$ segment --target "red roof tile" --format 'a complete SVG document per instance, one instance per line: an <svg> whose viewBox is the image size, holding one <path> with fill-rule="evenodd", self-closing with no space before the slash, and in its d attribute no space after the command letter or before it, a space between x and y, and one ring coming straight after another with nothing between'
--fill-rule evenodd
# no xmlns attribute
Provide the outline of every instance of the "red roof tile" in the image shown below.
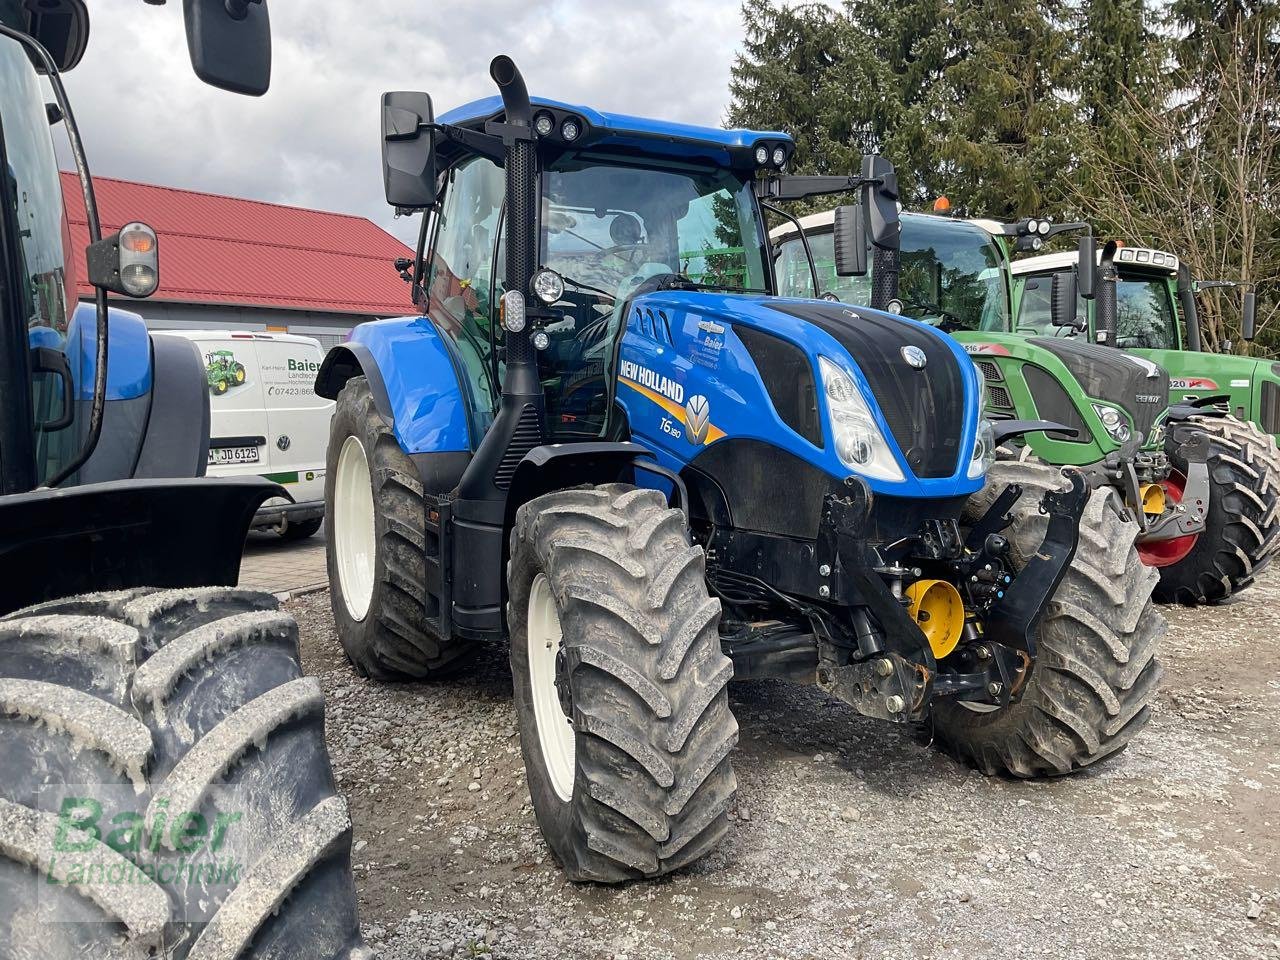
<svg viewBox="0 0 1280 960"><path fill-rule="evenodd" d="M132 220L146 221L157 231L160 246L161 286L152 299L160 301L241 305L393 317L414 312L407 285L396 274L391 263L396 257L412 256L412 250L365 218L101 177L95 177L95 192L104 234L113 232ZM74 247L82 251L88 243L88 229L79 182L74 173L61 174ZM78 293L83 297L93 295L81 267Z"/></svg>

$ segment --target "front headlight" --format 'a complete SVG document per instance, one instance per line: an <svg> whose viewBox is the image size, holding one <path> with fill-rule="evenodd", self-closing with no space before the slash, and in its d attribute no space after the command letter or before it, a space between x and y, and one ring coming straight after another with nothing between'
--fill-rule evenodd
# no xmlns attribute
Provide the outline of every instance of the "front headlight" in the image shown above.
<svg viewBox="0 0 1280 960"><path fill-rule="evenodd" d="M988 391L986 379L981 368L977 368L980 388L978 409L980 416L973 453L967 472L969 479L975 479L984 476L994 462L995 458L994 426L986 414L988 399Z"/></svg>
<svg viewBox="0 0 1280 960"><path fill-rule="evenodd" d="M1116 442L1121 443L1128 441L1131 435L1131 430L1126 417L1116 408L1109 405L1094 402L1092 406L1107 432Z"/></svg>
<svg viewBox="0 0 1280 960"><path fill-rule="evenodd" d="M819 364L835 447L838 457L845 466L866 477L892 481L904 481L905 477L863 396L853 381L839 366L823 357L819 357Z"/></svg>

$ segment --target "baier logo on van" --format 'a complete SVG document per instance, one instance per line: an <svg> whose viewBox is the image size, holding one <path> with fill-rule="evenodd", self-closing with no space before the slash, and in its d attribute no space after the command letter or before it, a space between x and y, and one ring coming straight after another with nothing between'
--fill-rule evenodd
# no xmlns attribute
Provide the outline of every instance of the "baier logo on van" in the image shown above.
<svg viewBox="0 0 1280 960"><path fill-rule="evenodd" d="M247 377L245 365L238 361L231 350L219 349L205 354L207 381L211 393L216 396L226 394L230 389L244 385Z"/></svg>

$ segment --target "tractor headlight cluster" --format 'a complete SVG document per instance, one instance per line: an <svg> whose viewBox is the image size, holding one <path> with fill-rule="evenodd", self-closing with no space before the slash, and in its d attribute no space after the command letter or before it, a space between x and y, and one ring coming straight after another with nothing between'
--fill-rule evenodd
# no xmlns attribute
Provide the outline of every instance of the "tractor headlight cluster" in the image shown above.
<svg viewBox="0 0 1280 960"><path fill-rule="evenodd" d="M980 393L979 398L979 420L974 449L967 472L969 478L974 479L984 476L994 462L996 454L993 424L986 414L988 398L987 386L985 377L979 368Z"/></svg>
<svg viewBox="0 0 1280 960"><path fill-rule="evenodd" d="M1131 437L1131 429L1127 419L1118 409L1112 406L1094 402L1092 406L1108 434L1118 443L1125 443Z"/></svg>
<svg viewBox="0 0 1280 960"><path fill-rule="evenodd" d="M786 165L790 155L790 151L785 143L757 143L754 149L754 158L757 168L772 168L780 170Z"/></svg>
<svg viewBox="0 0 1280 960"><path fill-rule="evenodd" d="M905 477L861 392L851 378L838 365L824 357L819 357L820 370L836 453L842 463L855 472L871 478L901 482Z"/></svg>
<svg viewBox="0 0 1280 960"><path fill-rule="evenodd" d="M565 288L563 278L554 270L547 268L541 268L534 273L531 279L530 286L533 293L543 304L549 306L561 300L564 296Z"/></svg>

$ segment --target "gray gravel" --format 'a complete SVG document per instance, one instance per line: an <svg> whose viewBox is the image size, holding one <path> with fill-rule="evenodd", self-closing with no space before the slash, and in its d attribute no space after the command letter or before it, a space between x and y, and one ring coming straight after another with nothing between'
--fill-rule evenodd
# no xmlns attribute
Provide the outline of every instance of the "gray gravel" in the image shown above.
<svg viewBox="0 0 1280 960"><path fill-rule="evenodd" d="M604 958L780 957L1077 958L1217 956L1280 958L1280 744L1274 730L1280 703L1280 577L1277 573L1223 608L1166 611L1172 625L1164 650L1166 683L1150 726L1124 754L1099 768L1069 779L1036 783L991 779L969 772L901 728L867 720L815 691L772 682L740 683L731 694L743 735L735 759L740 789L727 842L713 855L677 877L618 889L567 884L540 839L527 798L515 729L505 649L486 650L472 671L450 682L385 686L357 678L340 653L325 592L290 602L302 628L304 661L326 689L330 751L355 823L357 880L366 937L383 958L463 957Z"/></svg>

